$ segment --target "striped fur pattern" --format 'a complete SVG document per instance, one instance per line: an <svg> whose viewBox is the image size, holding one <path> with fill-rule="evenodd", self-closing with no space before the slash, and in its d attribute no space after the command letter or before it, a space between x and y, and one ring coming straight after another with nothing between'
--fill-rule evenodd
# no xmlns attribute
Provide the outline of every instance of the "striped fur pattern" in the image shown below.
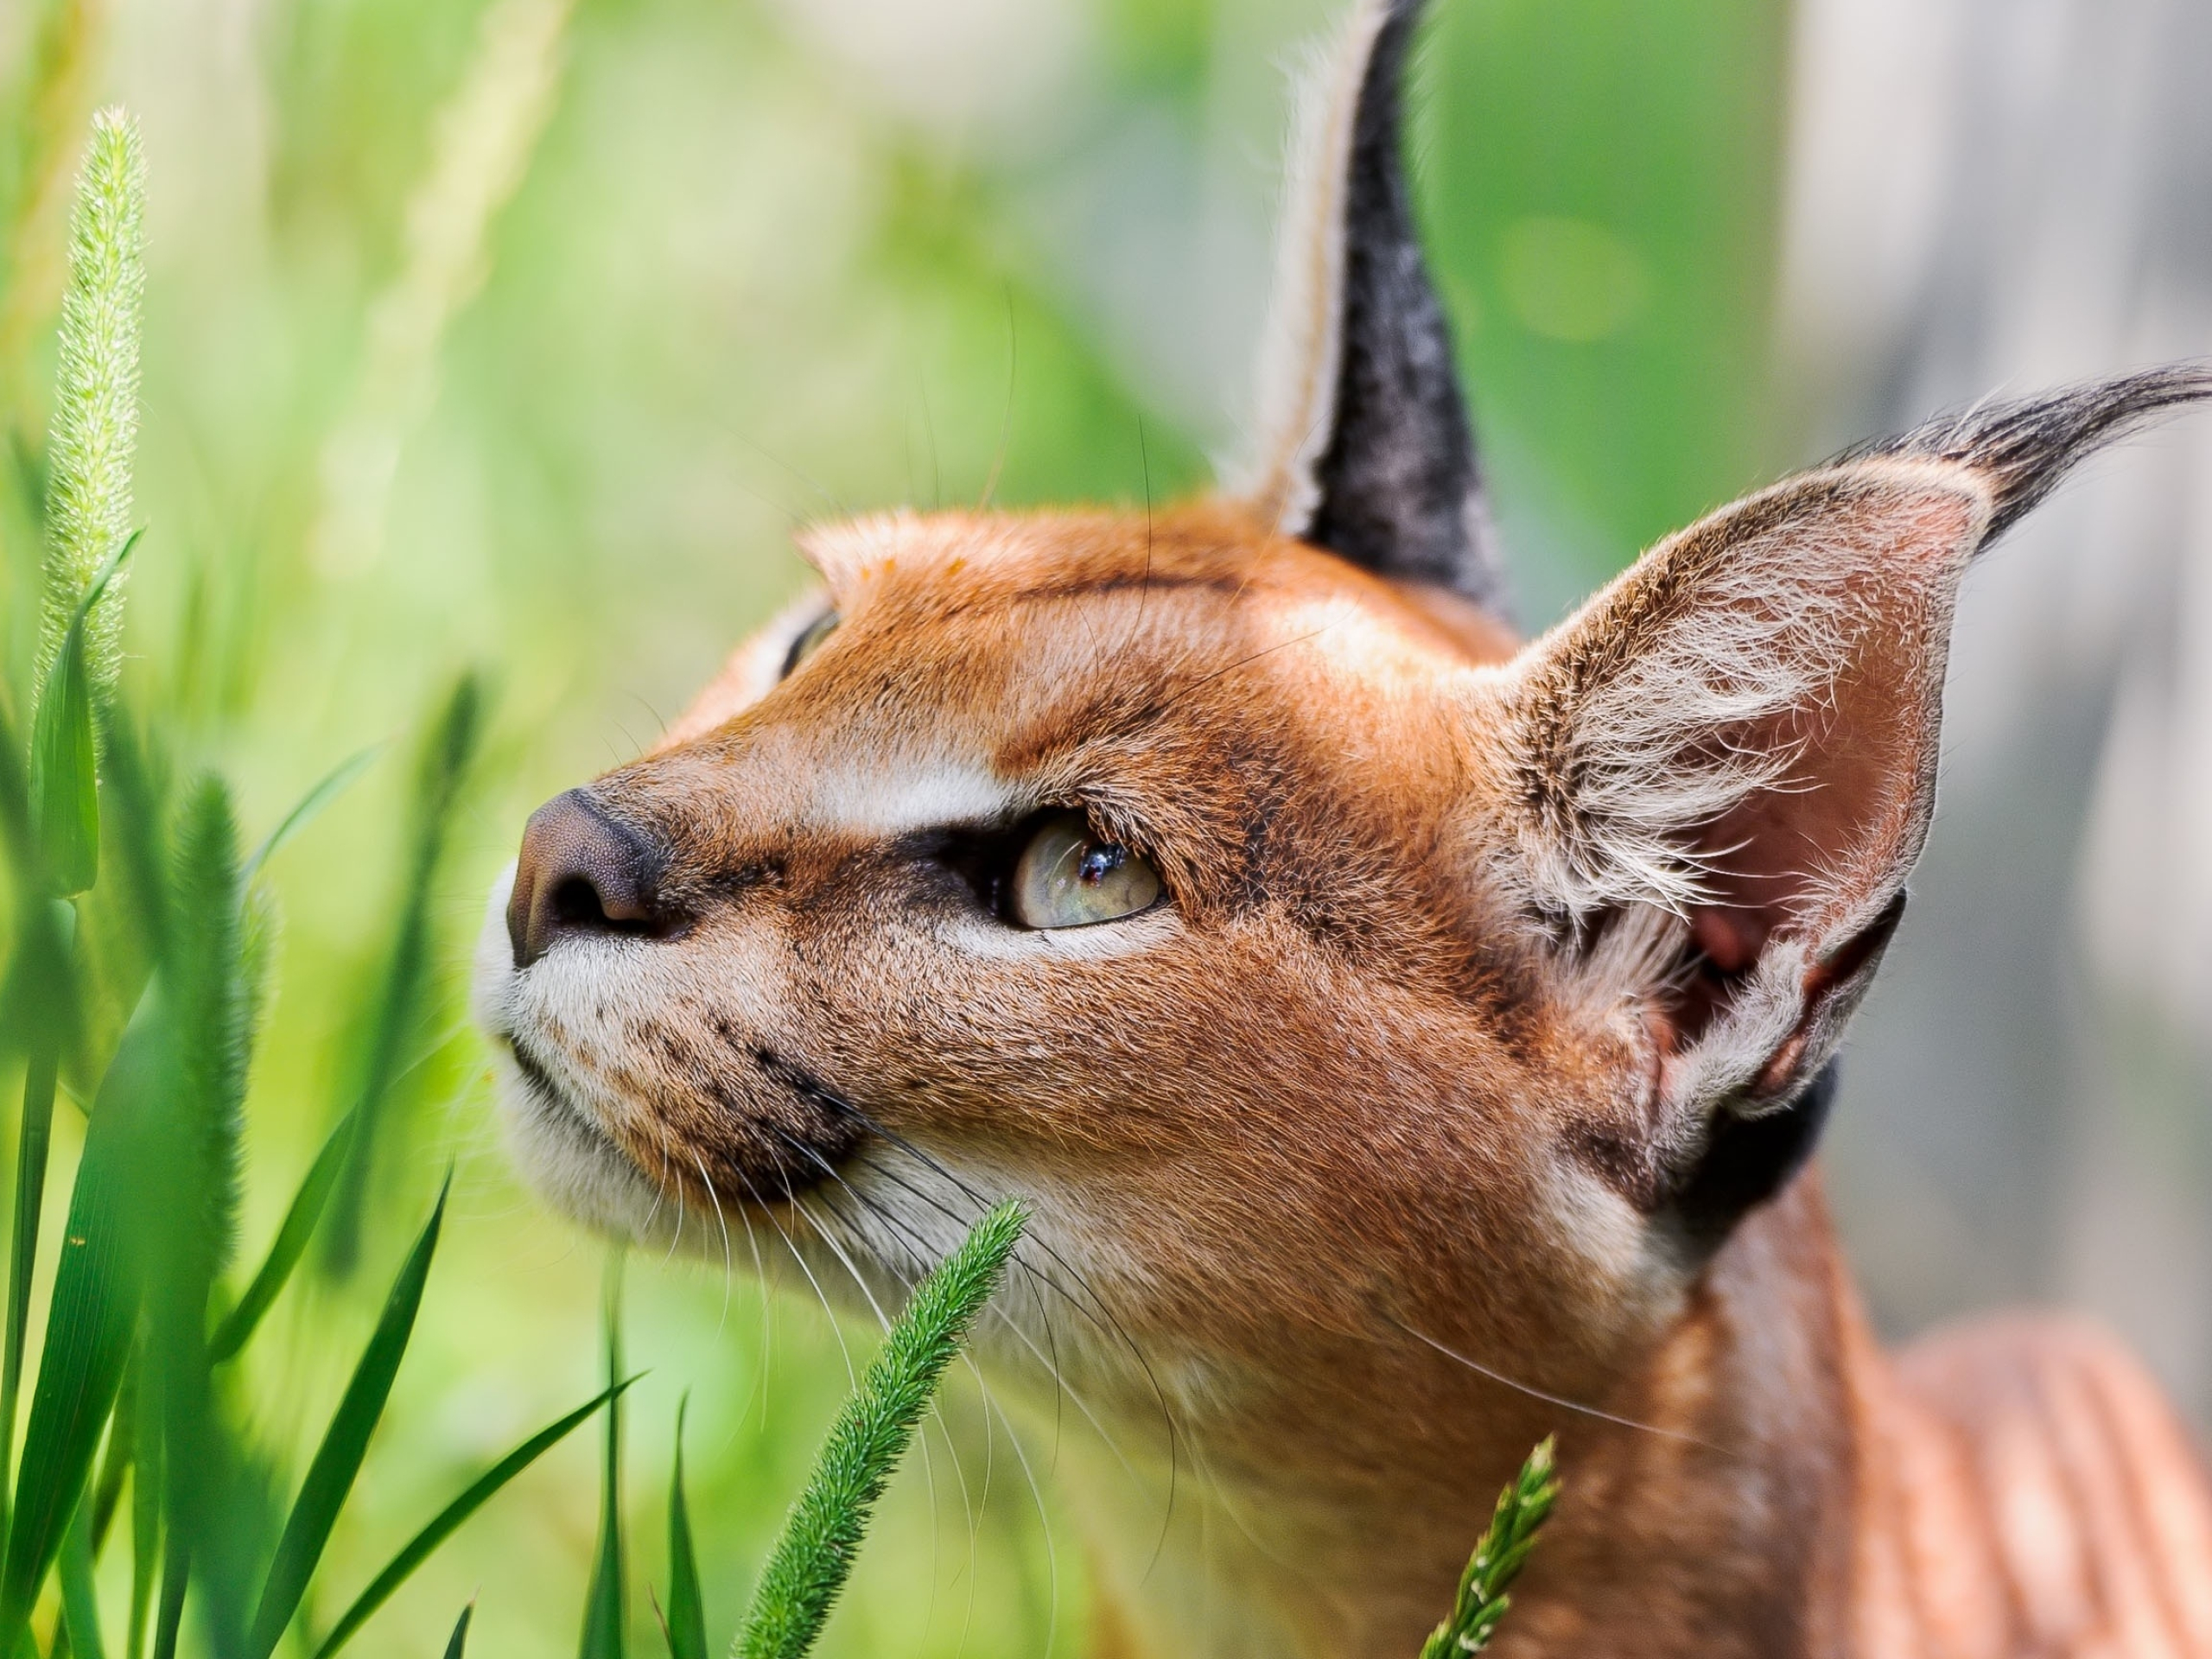
<svg viewBox="0 0 2212 1659"><path fill-rule="evenodd" d="M650 753L541 809L486 921L475 987L521 1161L552 1198L596 1227L810 1286L878 1314L997 1197L1021 1193L1036 1220L980 1351L1051 1413L1096 1579L1102 1655L1403 1659L1434 1623L1494 1492L1535 1439L1556 1431L1567 1492L1494 1650L1502 1655L1849 1656L1869 1659L2212 1656L2212 1492L2196 1447L2140 1369L2098 1335L2056 1320L1998 1319L1886 1355L1869 1335L1808 1159L1833 1096L1833 1054L1897 922L1932 809L1949 623L1969 562L2082 455L2160 409L2212 394L2204 371L2171 369L1952 416L1751 496L1661 543L1548 635L1522 642L1493 602L1465 414L1427 372L1447 353L1396 179L1395 82L1414 8L1368 0L1324 114L1276 407L1258 423L1282 441L1252 488L1158 513L885 514L808 532L820 586L746 645ZM1051 925L1016 903L1027 849L1076 823L1105 868L1147 866L1158 899Z"/></svg>

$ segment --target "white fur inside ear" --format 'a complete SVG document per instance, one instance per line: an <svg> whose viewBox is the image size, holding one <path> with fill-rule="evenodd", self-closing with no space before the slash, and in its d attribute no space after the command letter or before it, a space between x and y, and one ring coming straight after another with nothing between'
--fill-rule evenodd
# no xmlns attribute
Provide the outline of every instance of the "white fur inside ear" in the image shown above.
<svg viewBox="0 0 2212 1659"><path fill-rule="evenodd" d="M1700 835L1755 793L1821 788L1818 759L1829 725L1858 718L1838 691L1878 639L1894 659L1878 664L1914 733L1887 733L1904 768L1931 762L1941 680L1956 583L1988 520L1987 490L1961 467L1879 460L1804 476L1737 504L1659 546L1522 657L1521 753L1509 760L1533 806L1517 823L1523 878L1543 908L1577 918L1624 905L1648 904L1681 914L1715 899L1714 880L1735 849L1700 847ZM1865 870L1845 874L1859 847L1811 844L1791 853L1802 916L1879 907L1919 849L1933 772L1903 782L1912 817L1885 851L1899 866L1884 893L1843 893L1840 884L1878 885Z"/></svg>
<svg viewBox="0 0 2212 1659"><path fill-rule="evenodd" d="M1713 576L1711 601L1697 605L1590 696L1576 711L1559 769L1574 779L1573 809L1549 823L1530 824L1522 845L1537 892L1551 906L1578 916L1617 905L1643 903L1679 913L1709 899L1704 863L1690 849L1694 832L1757 791L1782 784L1799 760L1796 744L1749 748L1713 741L1715 734L1769 721L1810 705L1840 668L1847 651L1847 589L1816 553L1755 547Z"/></svg>

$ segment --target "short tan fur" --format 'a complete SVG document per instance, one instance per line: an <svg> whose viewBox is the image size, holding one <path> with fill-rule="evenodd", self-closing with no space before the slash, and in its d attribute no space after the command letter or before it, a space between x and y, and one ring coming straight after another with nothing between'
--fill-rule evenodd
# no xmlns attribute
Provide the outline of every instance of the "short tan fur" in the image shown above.
<svg viewBox="0 0 2212 1659"><path fill-rule="evenodd" d="M1536 1438L1557 1431L1567 1493L1494 1651L1503 1654L2212 1655L2212 1492L2189 1437L2139 1368L2101 1336L2064 1322L1992 1321L1885 1355L1869 1334L1808 1160L1832 1092L1831 1058L1895 925L1932 810L1945 648L1964 569L2082 453L2161 408L2212 394L2206 374L2172 369L1946 419L1751 496L1660 544L1558 628L1523 645L1510 625L1444 324L1419 258L1398 160L1396 86L1418 6L1363 0L1315 119L1306 203L1287 240L1267 441L1240 488L1164 513L886 514L808 533L823 586L745 647L651 753L543 808L487 921L477 982L522 1160L557 1202L613 1232L798 1261L861 1303L893 1295L999 1194L1028 1197L1036 1229L982 1346L995 1369L1064 1396L1098 1432L1071 1463L1100 1584L1102 1651L1404 1659L1437 1618L1492 1494Z"/></svg>

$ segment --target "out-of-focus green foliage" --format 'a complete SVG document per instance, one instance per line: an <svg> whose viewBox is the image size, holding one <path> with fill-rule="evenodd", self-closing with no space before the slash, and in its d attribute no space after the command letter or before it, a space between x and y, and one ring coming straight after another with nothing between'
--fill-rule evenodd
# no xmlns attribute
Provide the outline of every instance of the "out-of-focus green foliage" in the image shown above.
<svg viewBox="0 0 2212 1659"><path fill-rule="evenodd" d="M5 896L12 1100L30 1013L68 1022L54 1067L54 1179L74 1181L89 1102L165 950L160 909L202 772L228 777L243 845L283 821L343 757L379 744L408 756L472 665L492 684L426 858L422 767L379 760L246 877L238 946L258 995L238 1207L208 1382L229 1491L256 1525L279 1526L375 1326L383 1286L454 1166L439 1252L384 1415L291 1629L311 1643L482 1472L602 1388L594 1253L516 1185L497 1146L484 1057L465 1028L465 958L487 887L537 801L635 752L748 626L806 580L788 539L795 521L882 504L1164 499L1201 483L1209 451L1234 446L1292 49L1331 22L1327 0L34 0L0 15L0 678L26 727L38 698L69 194L96 102L143 111L149 140L141 440L126 530L138 525L117 715L96 727L103 808L98 883L59 920L30 832L29 781L0 759L0 822L22 877ZM1416 130L1421 199L1533 622L1678 519L1756 480L1784 8L1777 1L1458 0L1437 8ZM834 1327L803 1282L764 1294L714 1242L704 1263L634 1259L628 1272L627 1527L632 1585L672 1583L662 1525L677 1399L693 1396L684 1481L708 1641L724 1643L849 1379ZM926 1468L896 1479L818 1652L986 1659L1076 1652L1086 1628L1078 1533L1043 1472L1070 1418L991 1405L955 1377ZM538 1455L388 1597L346 1651L425 1653L465 1639L480 1659L566 1651L576 1643L601 1523L601 1459L578 1433ZM120 1472L98 1569L107 1649L143 1652L161 1614L156 1506ZM332 1209L346 1212L362 1273L293 1272ZM333 1122L371 1093L382 1103L359 1183ZM32 1308L46 1307L67 1205L46 1205ZM630 1651L665 1646L642 1594L626 1611ZM117 1380L143 1440L168 1408ZM1007 1450L1022 1434L1041 1494Z"/></svg>

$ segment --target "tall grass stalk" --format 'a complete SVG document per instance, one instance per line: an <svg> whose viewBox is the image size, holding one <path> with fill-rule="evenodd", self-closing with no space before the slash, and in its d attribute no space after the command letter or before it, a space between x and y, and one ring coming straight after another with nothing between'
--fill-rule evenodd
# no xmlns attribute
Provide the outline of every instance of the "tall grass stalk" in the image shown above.
<svg viewBox="0 0 2212 1659"><path fill-rule="evenodd" d="M143 289L143 158L135 121L112 108L96 117L78 188L58 345L59 369L48 463L48 535L34 730L48 738L35 746L29 784L36 810L38 882L56 877L52 890L22 892L19 902L38 904L89 887L96 877L98 831L92 747L92 703L111 695L120 657L119 565L129 539ZM0 1344L0 1494L8 1491L62 1037L59 1025L48 1021L30 1034L19 1133L6 1329Z"/></svg>
<svg viewBox="0 0 2212 1659"><path fill-rule="evenodd" d="M806 1487L792 1509L755 1591L734 1653L740 1659L799 1659L811 1647L848 1578L871 1513L949 1365L1003 1276L1027 1223L1025 1207L1010 1200L990 1210L950 1257L925 1280L892 1329L830 1432Z"/></svg>
<svg viewBox="0 0 2212 1659"><path fill-rule="evenodd" d="M566 33L575 0L495 0L480 15L477 54L450 102L438 114L430 168L406 206L404 258L395 281L376 299L370 312L365 365L352 408L332 433L320 461L325 503L310 545L316 568L326 575L348 577L369 568L381 553L389 494L403 450L433 402L440 350L450 321L481 286L489 270L490 235L494 221L524 176L557 99Z"/></svg>
<svg viewBox="0 0 2212 1659"><path fill-rule="evenodd" d="M351 1114L309 1175L243 1299L225 1287L238 1231L244 1110L273 899L255 883L262 861L360 769L358 760L331 774L247 857L227 785L210 773L173 792L157 737L137 724L118 698L119 575L128 550L142 271L143 165L133 124L113 111L96 121L81 184L60 344L38 699L27 757L0 704L0 832L16 935L0 1014L0 1042L27 1058L4 1357L0 1377L0 1654L10 1659L101 1659L105 1643L96 1561L130 1484L128 1659L176 1654L191 1611L214 1659L264 1659L279 1643L307 1593L361 1468L414 1330L444 1216L443 1196L406 1261L287 1516L280 1516L232 1421L234 1401L213 1369L239 1354L315 1234L370 1112ZM480 695L466 679L448 703L425 761L394 959L372 1007L365 1109L391 1092L429 973L429 888L479 724ZM51 1116L62 1058L99 1077L53 1278L19 1463L10 1455L22 1388ZM356 1600L341 1628L349 1636L457 1528L509 1480L620 1392L613 1389L517 1446L438 1512ZM104 818L132 950L72 957L73 898L99 887ZM134 1011L110 1055L79 1008L79 990ZM33 1626L58 1567L60 1613Z"/></svg>
<svg viewBox="0 0 2212 1659"><path fill-rule="evenodd" d="M96 114L78 187L59 335L56 396L49 443L46 602L37 668L41 677L58 651L76 605L105 561L130 533L133 459L138 421L139 352L143 286L144 161L137 122L118 108ZM120 587L112 582L87 621L87 663L96 697L111 695L120 660Z"/></svg>

